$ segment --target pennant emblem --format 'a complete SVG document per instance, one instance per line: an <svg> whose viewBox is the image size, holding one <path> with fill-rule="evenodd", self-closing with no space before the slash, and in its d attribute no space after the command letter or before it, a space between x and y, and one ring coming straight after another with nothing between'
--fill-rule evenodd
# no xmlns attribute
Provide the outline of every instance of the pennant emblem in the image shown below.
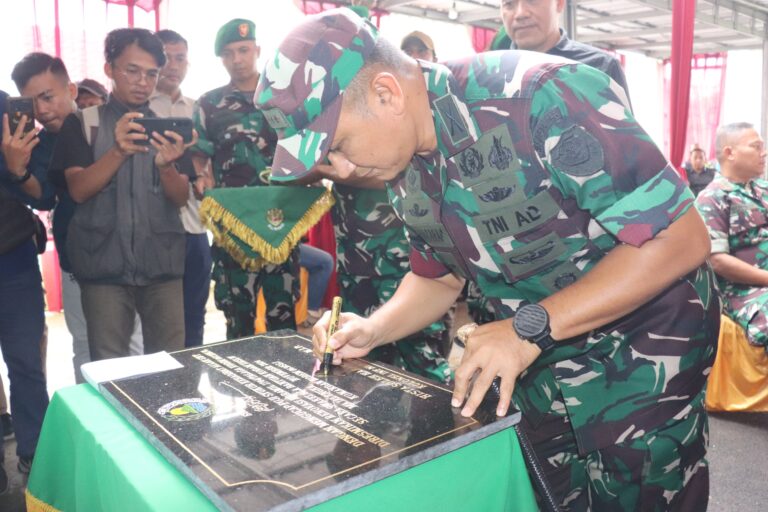
<svg viewBox="0 0 768 512"><path fill-rule="evenodd" d="M266 211L266 218L268 222L268 228L274 231L282 230L285 226L284 221L284 212L279 208L273 208Z"/></svg>

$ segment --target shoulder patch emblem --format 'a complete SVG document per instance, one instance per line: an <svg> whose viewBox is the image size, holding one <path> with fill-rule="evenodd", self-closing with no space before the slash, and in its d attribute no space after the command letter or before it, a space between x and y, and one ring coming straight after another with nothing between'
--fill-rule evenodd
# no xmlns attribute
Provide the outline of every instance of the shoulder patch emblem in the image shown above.
<svg viewBox="0 0 768 512"><path fill-rule="evenodd" d="M509 148L504 146L502 142L502 137L492 136L493 140L492 146L488 158L490 165L500 170L504 170L508 169L511 161L514 156L513 152Z"/></svg>
<svg viewBox="0 0 768 512"><path fill-rule="evenodd" d="M560 139L550 153L551 164L556 168L572 176L583 177L592 175L604 168L604 155L602 147L596 138L581 126L574 125L561 134Z"/></svg>
<svg viewBox="0 0 768 512"><path fill-rule="evenodd" d="M459 111L456 100L452 94L447 94L434 101L434 105L439 115L441 121L453 145L457 146L469 137L469 133L466 121Z"/></svg>
<svg viewBox="0 0 768 512"><path fill-rule="evenodd" d="M459 159L459 166L462 173L465 177L471 178L475 178L479 176L484 166L483 155L473 147L470 147L461 152Z"/></svg>

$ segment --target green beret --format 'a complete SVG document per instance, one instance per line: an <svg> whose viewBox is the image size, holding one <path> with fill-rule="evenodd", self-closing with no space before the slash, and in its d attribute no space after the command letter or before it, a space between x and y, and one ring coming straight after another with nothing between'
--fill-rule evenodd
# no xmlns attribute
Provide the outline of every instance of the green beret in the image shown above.
<svg viewBox="0 0 768 512"><path fill-rule="evenodd" d="M231 43L241 41L255 41L255 24L249 20L236 18L226 23L218 30L215 41L215 56L221 56L224 46Z"/></svg>

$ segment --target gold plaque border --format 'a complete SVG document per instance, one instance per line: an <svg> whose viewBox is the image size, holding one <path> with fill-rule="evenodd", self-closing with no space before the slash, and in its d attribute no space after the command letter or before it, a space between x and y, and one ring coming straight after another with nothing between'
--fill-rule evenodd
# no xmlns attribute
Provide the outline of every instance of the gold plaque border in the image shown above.
<svg viewBox="0 0 768 512"><path fill-rule="evenodd" d="M404 451L435 440L457 431L477 425L478 421L470 416L471 423L461 426L379 457L313 481L297 486L285 482L274 480L248 480L236 482L230 482L226 480L192 451L189 447L170 432L145 409L134 400L114 381L109 381L120 393L157 426L170 438L196 460L212 475L227 487L234 487L246 484L264 483L284 486L297 491L364 466L393 456ZM385 370L440 390L446 392L451 393L450 389L393 370L372 362L365 361L365 364L379 367ZM260 338L274 339L299 338L308 339L300 334L294 334L282 336L268 336L263 334L247 338L242 338L203 346L203 348L231 343L245 339ZM202 347L196 347L172 352L175 353L196 350Z"/></svg>

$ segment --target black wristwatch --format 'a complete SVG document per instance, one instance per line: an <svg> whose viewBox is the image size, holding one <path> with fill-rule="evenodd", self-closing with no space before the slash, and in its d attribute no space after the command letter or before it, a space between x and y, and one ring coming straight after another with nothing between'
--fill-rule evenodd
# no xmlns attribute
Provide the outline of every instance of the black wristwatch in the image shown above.
<svg viewBox="0 0 768 512"><path fill-rule="evenodd" d="M17 176L11 173L9 180L13 183L17 185L23 184L30 179L32 175L28 167L22 176Z"/></svg>
<svg viewBox="0 0 768 512"><path fill-rule="evenodd" d="M554 341L550 334L549 316L545 308L537 304L526 304L518 309L513 319L513 327L516 333L521 339L537 345L542 352L554 345Z"/></svg>

